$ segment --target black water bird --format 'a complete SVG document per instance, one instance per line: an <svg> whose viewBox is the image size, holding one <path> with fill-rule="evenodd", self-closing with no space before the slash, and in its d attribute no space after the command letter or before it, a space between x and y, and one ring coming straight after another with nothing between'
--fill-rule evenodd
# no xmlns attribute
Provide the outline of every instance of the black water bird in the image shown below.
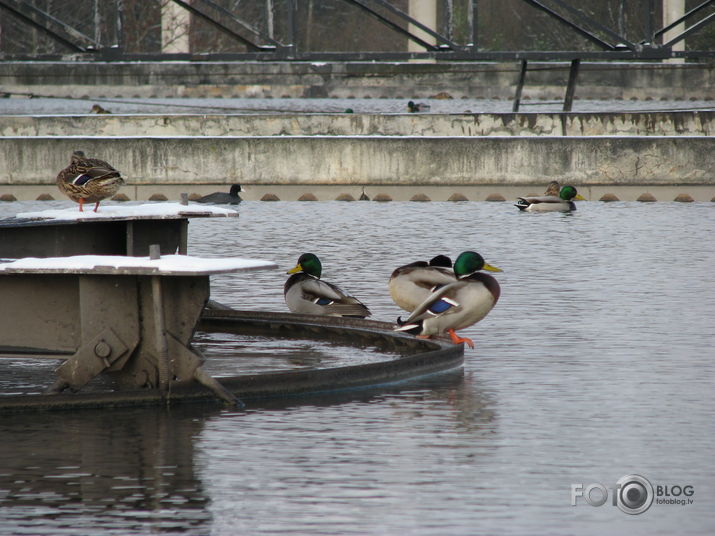
<svg viewBox="0 0 715 536"><path fill-rule="evenodd" d="M243 191L239 184L233 184L230 189L229 193L221 192L215 192L200 198L196 201L200 203L219 204L228 204L235 205L240 203L242 199L238 194L238 192Z"/></svg>

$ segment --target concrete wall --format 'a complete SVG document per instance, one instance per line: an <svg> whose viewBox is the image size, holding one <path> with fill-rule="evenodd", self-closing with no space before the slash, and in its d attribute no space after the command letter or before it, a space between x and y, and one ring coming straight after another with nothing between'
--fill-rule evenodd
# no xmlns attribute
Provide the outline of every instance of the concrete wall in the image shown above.
<svg viewBox="0 0 715 536"><path fill-rule="evenodd" d="M261 185L343 185L461 186L482 185L540 186L551 180L582 185L690 185L712 187L715 197L715 139L704 137L472 137L397 138L393 137L189 137L165 138L138 137L114 138L88 137L0 137L0 183L6 191L11 185L52 185L58 171L67 165L72 151L80 149L90 156L106 159L125 175L130 185L206 185L235 183Z"/></svg>
<svg viewBox="0 0 715 536"><path fill-rule="evenodd" d="M24 91L39 95L77 97L237 97L426 98L444 92L455 98L513 98L519 67L517 63L446 62L424 63L321 62L245 62L4 62L0 63L0 91ZM576 97L584 99L712 99L715 86L715 64L609 63L583 62L579 76ZM568 63L530 63L523 99L562 99L568 76Z"/></svg>
<svg viewBox="0 0 715 536"><path fill-rule="evenodd" d="M685 112L620 113L567 113L475 114L448 115L434 114L374 114L198 115L113 115L47 116L0 116L0 136L59 136L84 135L89 132L99 136L119 136L152 135L159 136L198 135L221 136L323 135L450 136L487 136L491 135L522 136L548 135L553 136L599 136L604 135L641 136L645 135L668 136L684 135L715 136L715 111L689 111Z"/></svg>

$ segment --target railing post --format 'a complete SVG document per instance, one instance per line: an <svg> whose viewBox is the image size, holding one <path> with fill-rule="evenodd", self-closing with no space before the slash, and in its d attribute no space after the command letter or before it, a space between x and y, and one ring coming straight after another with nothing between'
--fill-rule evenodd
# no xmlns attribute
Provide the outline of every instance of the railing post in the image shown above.
<svg viewBox="0 0 715 536"><path fill-rule="evenodd" d="M580 65L580 59L573 59L571 63L568 82L565 96L564 100L563 111L566 112L570 112L572 109L572 105L574 97L577 77Z"/></svg>
<svg viewBox="0 0 715 536"><path fill-rule="evenodd" d="M296 54L297 47L296 46L296 34L297 36L296 27L296 5L295 0L287 0L286 6L287 12L287 49L289 57L294 58Z"/></svg>
<svg viewBox="0 0 715 536"><path fill-rule="evenodd" d="M517 82L517 86L513 104L512 111L514 113L518 112L520 104L523 87L524 86L527 69L527 63L528 63L526 59L522 59L519 77Z"/></svg>

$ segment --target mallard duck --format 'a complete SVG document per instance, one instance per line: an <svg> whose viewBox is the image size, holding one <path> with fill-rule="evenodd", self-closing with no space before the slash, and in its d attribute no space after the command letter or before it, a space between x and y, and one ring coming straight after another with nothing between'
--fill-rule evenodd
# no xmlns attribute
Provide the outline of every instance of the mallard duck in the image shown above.
<svg viewBox="0 0 715 536"><path fill-rule="evenodd" d="M554 196L558 197L560 192L560 186L559 182L554 180L555 181L550 181L547 186L547 188L544 194L542 195L547 196Z"/></svg>
<svg viewBox="0 0 715 536"><path fill-rule="evenodd" d="M388 286L393 301L401 308L409 312L413 311L437 288L455 281L451 258L439 254L428 262L418 261L395 269L391 275Z"/></svg>
<svg viewBox="0 0 715 536"><path fill-rule="evenodd" d="M72 155L70 165L58 173L56 180L59 190L72 200L79 203L79 211L83 212L83 204L87 202L96 204L93 212L97 212L100 201L114 195L125 182L118 171L105 161L99 159L87 158L82 151L75 151Z"/></svg>
<svg viewBox="0 0 715 536"><path fill-rule="evenodd" d="M536 212L558 211L565 212L576 210L576 206L573 200L585 200L577 191L576 188L570 185L566 185L561 188L558 196L520 197L515 204L521 211Z"/></svg>
<svg viewBox="0 0 715 536"><path fill-rule="evenodd" d="M238 193L238 192L243 191L239 184L233 184L230 189L229 193L221 192L217 192L201 197L196 201L200 203L223 204L233 204L231 205L239 204L242 200Z"/></svg>
<svg viewBox="0 0 715 536"><path fill-rule="evenodd" d="M465 251L459 255L454 264L455 281L438 288L427 297L404 322L398 317L398 327L394 330L412 333L421 338L427 338L447 332L454 344L466 343L470 348L474 347L473 340L458 336L455 331L476 324L487 315L498 301L500 294L500 286L495 278L479 271L501 272L502 270L485 262L481 255L473 251Z"/></svg>
<svg viewBox="0 0 715 536"><path fill-rule="evenodd" d="M93 113L100 114L111 114L112 112L104 108L100 105L98 104L94 104L91 109L92 114Z"/></svg>
<svg viewBox="0 0 715 536"><path fill-rule="evenodd" d="M347 294L335 285L320 279L322 271L322 265L318 257L311 253L304 253L299 258L296 266L286 273L292 274L286 282L284 288L284 297L290 312L323 315L357 317L364 318L371 315L370 310L357 299Z"/></svg>
<svg viewBox="0 0 715 536"><path fill-rule="evenodd" d="M408 112L412 113L423 112L429 111L431 108L429 104L421 103L416 103L413 101L408 101L407 108L408 106Z"/></svg>

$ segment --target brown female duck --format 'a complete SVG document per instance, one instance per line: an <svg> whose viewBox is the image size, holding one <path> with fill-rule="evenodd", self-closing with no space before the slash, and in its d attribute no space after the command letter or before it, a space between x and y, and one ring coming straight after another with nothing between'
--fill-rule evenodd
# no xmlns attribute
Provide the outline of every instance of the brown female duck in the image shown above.
<svg viewBox="0 0 715 536"><path fill-rule="evenodd" d="M72 155L70 164L58 174L56 181L58 189L72 200L79 203L79 209L82 213L84 202L95 203L94 213L98 211L99 201L113 196L125 182L118 171L105 161L93 158L87 158L82 151L75 151Z"/></svg>

